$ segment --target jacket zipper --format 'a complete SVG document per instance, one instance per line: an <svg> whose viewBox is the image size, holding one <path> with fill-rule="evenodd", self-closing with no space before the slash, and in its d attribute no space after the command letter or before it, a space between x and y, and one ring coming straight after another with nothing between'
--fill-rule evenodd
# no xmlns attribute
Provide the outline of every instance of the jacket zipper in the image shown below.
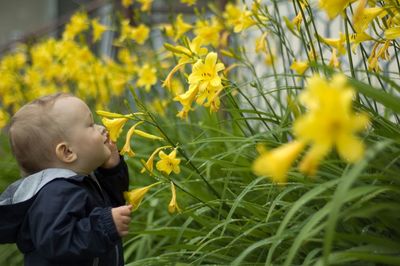
<svg viewBox="0 0 400 266"><path fill-rule="evenodd" d="M99 262L99 258L97 256L96 259L95 257L92 265L94 266L98 266Z"/></svg>
<svg viewBox="0 0 400 266"><path fill-rule="evenodd" d="M116 266L120 265L119 264L119 252L118 245L115 245L116 255Z"/></svg>

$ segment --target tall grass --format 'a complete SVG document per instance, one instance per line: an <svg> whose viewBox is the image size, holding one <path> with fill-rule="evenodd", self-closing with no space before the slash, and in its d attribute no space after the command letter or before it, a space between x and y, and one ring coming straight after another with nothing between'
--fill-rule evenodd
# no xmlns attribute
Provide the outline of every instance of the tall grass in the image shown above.
<svg viewBox="0 0 400 266"><path fill-rule="evenodd" d="M400 265L400 128L398 124L400 105L398 78L400 66L397 40L391 41L390 58L384 62L381 73L368 70L368 58L374 43L362 42L354 54L351 50L350 38L355 29L351 18L359 0L349 5L342 14L330 22L315 2L302 6L303 1L247 1L244 5L254 4L252 17L257 23L240 35L230 32L230 44L221 51L209 45L209 50L216 50L226 66L237 64L225 75L220 110L214 114L200 105L190 112L187 121L175 117L181 106L171 102L174 96L163 89L159 81L148 94L133 84L126 92L123 113L143 111L145 123L143 128L165 138L164 144L178 147L181 173L167 176L157 172L153 175L139 173L143 166L140 159L146 160L153 150L162 144L133 139L132 144L137 157L127 159L131 174L131 187L138 187L159 180L172 180L176 185L181 213L169 215L167 208L170 197L169 184L152 190L145 198L138 210L134 212L129 235L124 238L124 257L127 265L390 265ZM354 110L368 113L372 124L361 136L367 148L364 158L355 164L348 164L333 151L322 162L315 177L306 176L293 167L289 172L287 185L278 185L270 181L269 177L256 177L251 170L252 164L257 156L256 145L262 143L272 149L293 139L292 125L294 120L305 111L297 102L297 96L307 84L307 77L318 73L329 78L335 72L344 72L348 77L348 81L357 93L354 103ZM328 66L332 48L316 36L337 38L340 28L347 37L343 43L346 53L340 56L341 68ZM21 260L13 247L1 247L0 265L19 264ZM265 54L252 53L254 36L259 36L267 31ZM367 31L382 41L385 20L375 19ZM298 74L289 68L295 59L308 61L310 67L305 74ZM209 5L197 10L199 16L210 16L211 10L222 19L221 12L209 1L204 1ZM289 30L284 15L290 20L300 13L304 19L297 29ZM161 111L155 111L148 99L166 99L170 104ZM2 180L17 174L14 162L2 160L6 171ZM190 71L188 67L176 74L184 84ZM379 7L389 3L393 6L392 13L400 9L395 1L377 1ZM156 66L163 64L163 53L153 53ZM133 45L139 56L139 65L146 61L141 49ZM272 54L276 57L268 65L264 65L264 57ZM164 80L168 73L160 67L158 79ZM155 39L174 44L160 35ZM184 37L177 42L184 45Z"/></svg>

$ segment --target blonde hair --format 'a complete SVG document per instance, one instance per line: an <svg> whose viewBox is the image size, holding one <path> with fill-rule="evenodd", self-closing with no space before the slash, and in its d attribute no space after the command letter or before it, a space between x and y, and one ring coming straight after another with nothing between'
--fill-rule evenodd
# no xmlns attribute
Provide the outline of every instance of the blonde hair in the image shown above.
<svg viewBox="0 0 400 266"><path fill-rule="evenodd" d="M24 174L32 174L50 167L54 162L56 157L55 152L56 145L64 138L62 129L52 116L50 111L58 99L66 97L72 97L72 95L64 93L58 93L39 98L25 105L15 113L11 120L8 130L10 145L13 153L21 169Z"/></svg>

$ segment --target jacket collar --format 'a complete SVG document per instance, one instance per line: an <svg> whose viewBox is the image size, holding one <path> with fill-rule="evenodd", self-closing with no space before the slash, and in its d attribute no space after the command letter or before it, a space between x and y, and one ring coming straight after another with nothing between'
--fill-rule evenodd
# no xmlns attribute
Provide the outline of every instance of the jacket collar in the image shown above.
<svg viewBox="0 0 400 266"><path fill-rule="evenodd" d="M40 189L48 183L56 179L60 178L69 179L73 179L79 181L83 180L86 176L79 175L73 171L68 169L56 168L49 168L18 180L10 185L0 196L0 205L5 205L14 204L25 201L31 198L38 193Z"/></svg>

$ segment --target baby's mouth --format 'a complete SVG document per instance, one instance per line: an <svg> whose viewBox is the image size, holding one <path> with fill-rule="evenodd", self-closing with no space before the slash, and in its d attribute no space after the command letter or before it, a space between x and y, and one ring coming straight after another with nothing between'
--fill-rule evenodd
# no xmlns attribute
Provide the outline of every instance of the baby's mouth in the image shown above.
<svg viewBox="0 0 400 266"><path fill-rule="evenodd" d="M104 144L106 144L110 143L110 140L108 132L106 135L106 141L105 139Z"/></svg>

